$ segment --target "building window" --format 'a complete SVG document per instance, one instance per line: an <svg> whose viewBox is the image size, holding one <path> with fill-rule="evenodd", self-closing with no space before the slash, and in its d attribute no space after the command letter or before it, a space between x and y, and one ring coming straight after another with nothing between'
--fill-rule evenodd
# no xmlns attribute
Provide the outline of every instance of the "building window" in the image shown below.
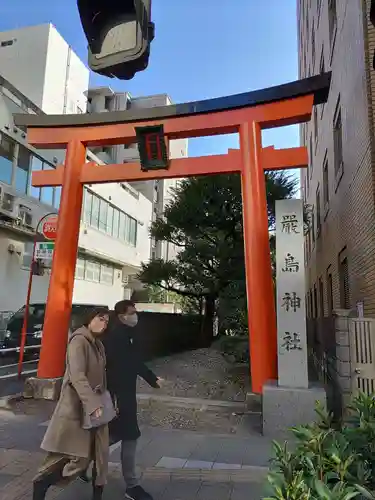
<svg viewBox="0 0 375 500"><path fill-rule="evenodd" d="M108 203L104 200L100 200L99 219L99 229L104 232L107 232L107 225L108 207Z"/></svg>
<svg viewBox="0 0 375 500"><path fill-rule="evenodd" d="M92 200L93 196L91 192L85 189L84 192L83 214L83 221L88 224L90 224L92 205Z"/></svg>
<svg viewBox="0 0 375 500"><path fill-rule="evenodd" d="M120 211L116 209L114 209L113 222L113 230L112 234L114 238L119 238L119 227Z"/></svg>
<svg viewBox="0 0 375 500"><path fill-rule="evenodd" d="M110 205L108 205L107 220L106 230L107 234L111 235L111 237L113 233L113 229L114 211L114 207Z"/></svg>
<svg viewBox="0 0 375 500"><path fill-rule="evenodd" d="M344 169L342 144L342 120L340 102L338 102L334 118L333 128L334 156L334 167L337 186L342 176Z"/></svg>
<svg viewBox="0 0 375 500"><path fill-rule="evenodd" d="M112 98L111 96L107 96L106 95L105 100L104 106L106 110L111 111L112 109Z"/></svg>
<svg viewBox="0 0 375 500"><path fill-rule="evenodd" d="M319 311L320 317L324 317L324 290L322 278L319 278Z"/></svg>
<svg viewBox="0 0 375 500"><path fill-rule="evenodd" d="M93 282L100 282L100 265L98 262L87 260L85 264L85 280Z"/></svg>
<svg viewBox="0 0 375 500"><path fill-rule="evenodd" d="M328 161L327 152L326 154L323 165L323 200L325 212L328 208L329 206L329 176L328 165Z"/></svg>
<svg viewBox="0 0 375 500"><path fill-rule="evenodd" d="M318 185L316 193L316 226L317 238L319 238L321 231L321 201L320 190L320 186Z"/></svg>
<svg viewBox="0 0 375 500"><path fill-rule="evenodd" d="M327 269L326 273L327 281L327 297L328 311L328 315L331 316L333 311L333 284L332 279L331 266L330 265Z"/></svg>
<svg viewBox="0 0 375 500"><path fill-rule="evenodd" d="M43 170L43 163L41 159L35 156L32 156L31 163L31 171L38 171ZM39 200L40 199L40 195L41 189L37 187L35 187L31 185L31 175L29 178L29 192L31 196Z"/></svg>
<svg viewBox="0 0 375 500"><path fill-rule="evenodd" d="M61 197L61 186L57 186L56 188L55 186L54 203L54 207L58 209L59 209L60 205Z"/></svg>
<svg viewBox="0 0 375 500"><path fill-rule="evenodd" d="M113 266L90 259L91 258L78 257L76 264L75 279L90 281L91 282L100 283L108 285L113 285L114 281L114 272L115 270Z"/></svg>
<svg viewBox="0 0 375 500"><path fill-rule="evenodd" d="M311 46L312 64L313 69L315 65L315 34L314 23L312 26L311 42Z"/></svg>
<svg viewBox="0 0 375 500"><path fill-rule="evenodd" d="M323 74L325 71L325 67L324 52L324 48L323 46L322 50L320 62L320 65L319 70L320 74Z"/></svg>
<svg viewBox="0 0 375 500"><path fill-rule="evenodd" d="M98 229L99 227L99 223L100 203L100 198L94 195L92 197L92 202L91 213L90 222L89 222L92 227Z"/></svg>
<svg viewBox="0 0 375 500"><path fill-rule="evenodd" d="M105 200L87 190L85 192L84 198L83 221L90 226L116 238L124 241L132 246L136 246L137 238L137 220L131 217L127 214L119 210Z"/></svg>
<svg viewBox="0 0 375 500"><path fill-rule="evenodd" d="M339 269L340 291L340 302L341 308L346 309L350 309L350 297L349 278L348 259L346 253L346 247L339 253Z"/></svg>
<svg viewBox="0 0 375 500"><path fill-rule="evenodd" d="M54 187L42 187L41 190L40 200L45 204L53 206ZM45 163L43 163L43 170L53 170L53 167L52 167Z"/></svg>
<svg viewBox="0 0 375 500"><path fill-rule="evenodd" d="M317 289L316 285L314 285L313 298L314 299L313 302L314 309L313 310L313 317L314 319L318 317L318 304Z"/></svg>
<svg viewBox="0 0 375 500"><path fill-rule="evenodd" d="M309 146L310 162L310 177L312 176L313 168L313 143L312 134L310 134L309 142Z"/></svg>
<svg viewBox="0 0 375 500"><path fill-rule="evenodd" d="M131 218L129 218L129 236L128 243L132 244L130 245L136 246L137 236L137 222L135 219Z"/></svg>
<svg viewBox="0 0 375 500"><path fill-rule="evenodd" d="M15 187L17 191L23 193L21 194L26 194L28 190L30 172L31 156L32 156L29 150L20 144L19 149L16 166L15 177Z"/></svg>
<svg viewBox="0 0 375 500"><path fill-rule="evenodd" d="M311 232L312 242L314 245L316 237L315 232L315 208L313 205L311 212Z"/></svg>
<svg viewBox="0 0 375 500"><path fill-rule="evenodd" d="M32 256L34 246L33 242L26 242L24 246L24 252L23 252L21 268L24 269L28 270L31 268Z"/></svg>
<svg viewBox="0 0 375 500"><path fill-rule="evenodd" d="M0 181L5 182L3 183L11 184L12 180L13 161L15 153L15 143L12 139L8 137L1 133L0 138Z"/></svg>
<svg viewBox="0 0 375 500"><path fill-rule="evenodd" d="M75 279L81 279L81 280L85 279L85 260L81 258L77 258L76 265L75 275Z"/></svg>
<svg viewBox="0 0 375 500"><path fill-rule="evenodd" d="M15 40L13 39L11 40L7 40L0 42L0 46L1 48L10 46L14 44Z"/></svg>
<svg viewBox="0 0 375 500"><path fill-rule="evenodd" d="M106 284L113 285L114 277L114 268L110 266L102 264L100 267L100 282Z"/></svg>
<svg viewBox="0 0 375 500"><path fill-rule="evenodd" d="M313 117L314 135L315 148L316 148L318 140L318 121L317 108L318 107L314 106Z"/></svg>
<svg viewBox="0 0 375 500"><path fill-rule="evenodd" d="M331 46L331 50L333 49L337 27L337 17L336 0L329 0L328 3L328 13L329 29L329 33Z"/></svg>

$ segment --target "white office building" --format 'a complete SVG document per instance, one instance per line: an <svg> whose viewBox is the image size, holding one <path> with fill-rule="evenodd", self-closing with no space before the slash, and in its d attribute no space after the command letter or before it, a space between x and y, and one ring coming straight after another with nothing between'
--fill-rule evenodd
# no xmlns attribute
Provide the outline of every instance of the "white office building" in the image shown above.
<svg viewBox="0 0 375 500"><path fill-rule="evenodd" d="M140 109L171 105L172 103L170 97L166 94L136 97L132 97L130 93L126 92L123 93L115 92L109 87L101 87L97 88L90 88L87 94L88 100L88 112L102 112ZM160 179L162 180L132 182L131 185L151 202L153 207L152 212L152 220L162 216L165 207L171 199L172 195L172 190L178 183L179 179ZM139 161L139 155L136 143L128 146L124 145L112 146L93 149L94 153L106 163L126 163ZM177 250L175 246L165 242L153 241L152 240L150 258L162 258L169 261L175 257ZM188 139L171 140L169 146L171 159L188 157Z"/></svg>
<svg viewBox="0 0 375 500"><path fill-rule="evenodd" d="M61 188L48 187L40 189L31 186L31 170L51 169L64 160L64 151L37 150L27 143L25 131L14 126L12 113L50 113L57 114L86 112L89 71L51 24L0 32L0 284L0 311L16 310L25 303L33 242L37 223L44 214L58 212ZM149 228L153 212L153 203L149 198L128 183L86 186L85 190L73 302L78 303L104 304L112 307L117 300L130 297L133 289L140 285L134 278L143 262L148 261L150 254ZM49 276L34 276L33 281L32 302L45 302L48 290ZM97 157L92 152L88 152L88 159L101 163L106 159Z"/></svg>

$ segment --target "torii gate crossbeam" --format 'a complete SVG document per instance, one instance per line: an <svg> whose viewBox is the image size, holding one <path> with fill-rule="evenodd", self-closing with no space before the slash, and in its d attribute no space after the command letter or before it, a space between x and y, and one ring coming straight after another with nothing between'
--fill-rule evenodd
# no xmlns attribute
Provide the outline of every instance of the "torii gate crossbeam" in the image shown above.
<svg viewBox="0 0 375 500"><path fill-rule="evenodd" d="M244 235L252 390L261 394L263 385L268 381L277 378L277 354L276 321L269 243L267 210L264 171L270 169L306 167L307 153L305 148L294 148L290 150L262 149L261 129L310 121L313 105L327 101L330 82L330 73L276 87L220 99L137 111L58 116L15 115L15 125L28 126L28 143L40 148L67 148L65 166L52 171L34 172L33 186L62 185L57 235L42 340L38 377L44 379L60 378L64 371L67 336L72 298L84 183L114 182L235 172L241 172L243 203ZM136 139L135 127L163 124L165 136L169 139L203 136L238 132L240 137L240 151L230 150L228 155L172 160L169 170L142 172L139 164L131 164L99 166L85 163L86 147L135 143Z"/></svg>

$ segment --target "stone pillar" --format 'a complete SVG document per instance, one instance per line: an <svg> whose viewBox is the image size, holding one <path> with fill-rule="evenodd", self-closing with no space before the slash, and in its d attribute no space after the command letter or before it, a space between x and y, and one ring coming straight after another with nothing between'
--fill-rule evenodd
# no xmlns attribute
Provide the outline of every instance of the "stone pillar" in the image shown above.
<svg viewBox="0 0 375 500"><path fill-rule="evenodd" d="M315 407L317 400L326 405L326 394L322 387L310 384L308 378L307 338L306 329L304 250L303 221L303 205L302 200L294 199L276 201L276 264L277 310L278 364L278 381L271 381L265 385L263 392L263 434L275 438L284 436L290 427L311 422L315 419Z"/></svg>

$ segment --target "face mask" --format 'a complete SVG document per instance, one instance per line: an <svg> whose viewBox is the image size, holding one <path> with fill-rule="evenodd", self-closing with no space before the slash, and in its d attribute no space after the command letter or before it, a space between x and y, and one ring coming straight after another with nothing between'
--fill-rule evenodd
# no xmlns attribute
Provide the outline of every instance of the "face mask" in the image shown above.
<svg viewBox="0 0 375 500"><path fill-rule="evenodd" d="M138 318L137 314L131 314L133 315L124 316L123 319L123 323L128 326L130 327L134 327L136 326L138 322Z"/></svg>

